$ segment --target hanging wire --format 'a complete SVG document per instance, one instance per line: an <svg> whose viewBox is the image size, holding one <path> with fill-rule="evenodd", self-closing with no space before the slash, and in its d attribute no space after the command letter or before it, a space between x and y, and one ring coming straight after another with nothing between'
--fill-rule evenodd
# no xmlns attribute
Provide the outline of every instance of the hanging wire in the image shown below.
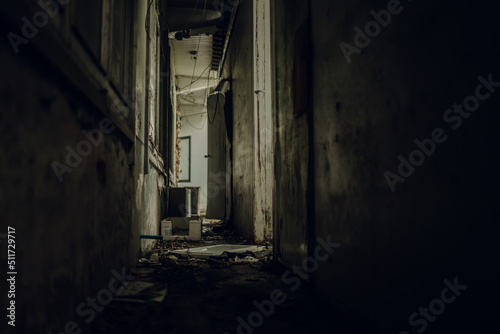
<svg viewBox="0 0 500 334"><path fill-rule="evenodd" d="M210 63L207 67L196 80L190 82L190 84L188 84L185 86L179 89L180 90L182 90L188 87L194 83L201 79L201 78L208 68L210 68L211 64ZM210 75L210 70L209 73Z"/></svg>
<svg viewBox="0 0 500 334"><path fill-rule="evenodd" d="M199 0L197 0L197 1L194 8L193 7L193 11L191 13L190 17L187 22L185 27L184 31L187 31L189 24L191 21L193 17L194 13L196 10L198 6Z"/></svg>
<svg viewBox="0 0 500 334"><path fill-rule="evenodd" d="M197 104L196 100L192 99L190 99L181 95L178 95L180 99L184 100L191 103L195 105L204 107L206 105L198 103Z"/></svg>
<svg viewBox="0 0 500 334"><path fill-rule="evenodd" d="M186 116L185 117L186 121L188 122L191 127L197 130L203 130L205 127L208 117L206 118L205 119L205 120L202 126L200 127L202 128L198 128L192 125L193 124L189 121L189 117L186 117L190 115L188 115ZM206 114L202 114L200 115L204 115Z"/></svg>

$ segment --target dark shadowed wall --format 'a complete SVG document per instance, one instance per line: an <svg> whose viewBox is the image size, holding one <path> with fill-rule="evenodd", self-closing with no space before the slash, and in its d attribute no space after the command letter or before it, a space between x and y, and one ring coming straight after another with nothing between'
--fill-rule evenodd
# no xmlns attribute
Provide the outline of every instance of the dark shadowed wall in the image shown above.
<svg viewBox="0 0 500 334"><path fill-rule="evenodd" d="M254 56L253 39L253 12L252 1L243 1L238 9L238 13L231 39L224 67L223 78L232 78L231 89L233 93L233 113L232 169L232 219L236 231L246 237L253 238L254 234L254 225L253 220L255 208L254 175L254 116L254 98L253 65Z"/></svg>
<svg viewBox="0 0 500 334"><path fill-rule="evenodd" d="M315 279L317 286L339 305L376 321L382 332L406 330L413 332L422 326L410 327L407 317L439 296L445 281L458 277L458 282L469 287L445 312L441 319L429 325L429 332L474 332L486 325L477 322L482 318L485 324L492 320L497 309L493 307L496 293L492 288L499 275L491 268L498 253L494 245L498 230L498 135L500 91L491 92L483 86L479 94L487 96L476 111L459 116L446 113L456 103L462 104L468 96L475 96L480 76L500 82L499 49L496 40L498 32L495 6L489 2L443 1L403 1L393 8L392 21L376 35L374 30L370 43L352 56L349 64L339 45L343 41L355 47L355 27L365 30L365 24L374 20L370 11L386 10L388 3L383 1L312 1L312 37L314 44L314 120L315 230L318 237L329 237L342 245L317 271ZM408 160L412 152L418 148L414 141L430 138L437 127L444 132L437 138L444 139L415 171L395 184L393 193L384 175L386 171L398 174L399 155ZM420 165L417 152L412 157Z"/></svg>
<svg viewBox="0 0 500 334"><path fill-rule="evenodd" d="M342 244L313 274L315 283L321 292L347 313L373 323L381 332L422 329L424 325L412 326L407 322L410 315L439 296L447 279L469 287L439 321L428 323L429 331L441 332L456 329L473 331L488 325L477 324L478 315L491 322L495 315L493 285L498 276L492 268L497 252L494 245L497 233L498 139L497 134L500 84L485 85L480 76L489 81L500 82L499 47L493 42L498 31L494 6L488 3L445 2L323 1L279 1L275 2L276 118L276 250L281 260L291 265L301 263L314 249L316 236ZM310 39L313 45L313 57L310 63L313 72L311 109L295 118L291 117L297 110L297 94L306 94L296 90L297 57L305 57L295 49L302 41L297 37L309 14L312 20ZM376 19L373 15L380 16L383 23L359 38L356 27L364 31L367 23ZM402 168L399 176L400 155L419 166ZM466 99L471 111L454 112L454 104L463 104ZM413 153L418 147L414 140L425 143L428 152ZM434 136L438 143L427 141ZM312 174L314 183L307 183Z"/></svg>
<svg viewBox="0 0 500 334"><path fill-rule="evenodd" d="M99 46L100 32L89 27L99 27L102 20L98 10L103 3L74 1L61 5L45 24L40 24L35 34L15 48L6 36L11 32L23 36L23 16L32 22L31 17L45 11L35 2L19 1L0 4L0 77L0 146L4 157L0 161L0 211L3 216L0 233L7 233L7 225L16 229L16 295L17 317L16 328L21 333L62 332L69 321L75 321L81 329L94 319L88 311L87 298L106 298L99 294L115 276L112 272L126 273L144 251L152 247L153 241L140 241L139 234L158 234L164 206L166 181L164 163L159 154L158 124L152 121L147 125L155 132L144 134L146 104L154 118L160 98L157 94L158 77L146 73L157 73L156 38L157 13L153 10L149 14L152 40L147 41L145 33L147 2L138 3L121 18L128 25L116 23L115 43L106 42ZM6 239L1 239L1 262L6 263ZM86 13L84 23L74 17ZM86 306L78 311L81 302ZM108 48L114 48L111 57ZM121 284L114 282L114 289ZM87 29L79 29L82 23ZM99 135L85 135L94 132Z"/></svg>

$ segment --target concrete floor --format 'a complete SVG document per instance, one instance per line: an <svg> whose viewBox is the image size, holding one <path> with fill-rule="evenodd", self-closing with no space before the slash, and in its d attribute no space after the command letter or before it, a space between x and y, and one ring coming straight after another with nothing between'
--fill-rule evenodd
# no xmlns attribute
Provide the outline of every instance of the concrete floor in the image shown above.
<svg viewBox="0 0 500 334"><path fill-rule="evenodd" d="M311 284L301 280L300 286L292 292L293 283L282 281L282 276L288 269L272 259L272 255L261 258L259 262L241 264L236 264L232 260L214 261L169 258L171 250L186 247L192 248L206 245L232 243L245 244L249 242L220 228L204 227L204 238L203 242L161 242L151 254L144 254L146 258L155 253L159 253L159 265L141 264L141 268L155 268L154 274L140 280L168 286L168 293L162 303L134 303L115 300L99 314L96 320L91 323L91 333L123 334L128 333L167 333L171 334L212 333L224 334L243 333L330 333L349 334L374 333L368 324L343 317L334 307L320 297ZM264 306L264 312L270 312L265 316L257 315L258 308L254 305L255 301ZM240 326L239 317L245 320L249 327L245 328ZM272 306L269 301L273 296L279 305ZM277 289L282 291L283 295L272 294ZM253 314L254 318L249 318Z"/></svg>
<svg viewBox="0 0 500 334"><path fill-rule="evenodd" d="M181 334L201 333L205 334L312 333L359 334L394 333L380 328L384 322L397 323L400 319L392 314L388 305L385 319L369 320L341 312L329 302L322 298L322 294L306 281L300 280L294 274L287 276L297 278L292 284L290 280L283 280L283 274L289 270L275 260L269 250L262 252L258 262L237 264L232 256L215 259L186 258L172 254L173 250L223 244L235 244L248 245L249 241L231 232L219 223L203 227L203 240L199 242L160 242L154 250L143 257L150 259L153 254L158 254L158 262L153 263L140 261L132 272L137 277L130 282L142 281L154 283L158 291L167 286L167 293L162 302L137 303L121 301L116 297L90 324L89 333L98 334L152 333ZM460 298L460 302L449 306L452 312L446 312L424 330L427 334L440 333L472 333L491 334L498 333L492 324L496 323L497 314L491 302L498 299L493 278L484 274L485 279L481 287L471 286ZM407 334L415 331L405 332L407 326L402 326L396 333ZM140 278L137 270L153 272ZM487 263L478 263L476 269L487 268ZM469 282L469 277L460 277L461 282ZM282 291L283 295L276 294L276 290ZM273 297L276 304L269 302ZM486 298L475 299L478 295ZM264 307L259 309L256 303ZM296 283L298 288L292 289Z"/></svg>
<svg viewBox="0 0 500 334"><path fill-rule="evenodd" d="M94 323L93 333L166 333L177 334L200 333L208 334L213 333L277 333L281 332L296 333L373 333L364 326L345 319L330 305L316 294L309 285L303 284L294 292L280 280L286 269L280 265L273 262L260 262L250 264L227 266L202 263L191 266L179 265L164 265L158 269L150 281L168 284L168 294L163 303L141 304L120 302L114 301L105 309ZM256 328L239 329L238 317L248 320L248 316L257 309L252 302L257 301L269 300L271 292L277 288L285 293L286 300L281 306L276 306L274 311L268 318L264 318L263 324ZM257 325L260 320L257 315L255 319Z"/></svg>

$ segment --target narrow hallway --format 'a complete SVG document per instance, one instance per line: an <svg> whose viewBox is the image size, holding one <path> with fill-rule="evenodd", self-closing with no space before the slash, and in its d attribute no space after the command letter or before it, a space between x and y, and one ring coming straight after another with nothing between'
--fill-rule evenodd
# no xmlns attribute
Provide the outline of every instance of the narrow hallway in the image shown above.
<svg viewBox="0 0 500 334"><path fill-rule="evenodd" d="M500 42L499 3L487 0L38 0L0 1L0 283L3 334L199 333L240 334L264 333L417 334L498 334L499 297L500 171Z"/></svg>

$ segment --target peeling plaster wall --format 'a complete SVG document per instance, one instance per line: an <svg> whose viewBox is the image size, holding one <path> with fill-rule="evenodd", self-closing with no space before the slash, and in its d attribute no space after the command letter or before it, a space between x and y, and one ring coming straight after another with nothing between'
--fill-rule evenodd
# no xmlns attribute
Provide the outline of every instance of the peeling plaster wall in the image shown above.
<svg viewBox="0 0 500 334"><path fill-rule="evenodd" d="M155 39L149 40L144 27L146 23L147 9L147 3L142 2L138 8L136 27L137 35L137 44L134 51L138 60L136 64L136 95L135 106L137 123L136 128L136 165L134 170L137 190L135 204L135 219L141 222L140 234L149 235L159 235L161 220L165 218L166 194L166 176L159 166L160 162L153 144L157 142L156 137L156 113L158 100L157 95L158 78L156 72L158 60L156 56L157 50L157 43ZM150 10L150 36L157 36L156 28L157 14L155 10ZM156 240L141 239L141 253L149 251L156 244ZM149 112L148 137L144 137L144 124L146 124L145 111L146 104ZM145 142L148 142L148 165L145 174L144 159ZM149 42L150 54L146 55L147 44ZM149 60L149 71L147 66Z"/></svg>
<svg viewBox="0 0 500 334"><path fill-rule="evenodd" d="M255 179L254 183L255 203L254 230L254 241L259 242L269 241L273 239L274 198L275 182L274 175L275 171L274 164L275 153L274 148L275 139L273 130L275 121L274 96L272 44L271 3L265 0L254 0L254 14L253 32L254 38L254 124L254 173Z"/></svg>
<svg viewBox="0 0 500 334"><path fill-rule="evenodd" d="M166 192L163 186L165 179L163 175L156 170L151 164L149 167L149 174L142 174L138 176L137 185L136 204L136 215L141 222L140 234L151 235L159 235L160 231L160 223L162 219L166 218L164 211L164 206L166 202ZM141 239L141 253L143 254L151 249L157 243L153 240Z"/></svg>
<svg viewBox="0 0 500 334"><path fill-rule="evenodd" d="M232 176L231 204L228 200L226 205L231 205L231 215L235 231L256 242L272 241L273 235L274 167L274 128L273 99L274 89L271 72L272 62L272 45L270 40L271 28L270 2L258 0L240 2L222 74L222 78L231 80L233 120L233 135L229 157L233 157L227 169Z"/></svg>
<svg viewBox="0 0 500 334"><path fill-rule="evenodd" d="M254 184L254 125L253 56L253 1L243 1L238 8L238 14L233 31L222 78L232 78L233 104L233 128L232 159L233 165L232 176L233 180L232 199L232 211L233 225L236 231L247 238L253 238L254 234L253 219L256 210ZM229 165L227 171L231 170Z"/></svg>

